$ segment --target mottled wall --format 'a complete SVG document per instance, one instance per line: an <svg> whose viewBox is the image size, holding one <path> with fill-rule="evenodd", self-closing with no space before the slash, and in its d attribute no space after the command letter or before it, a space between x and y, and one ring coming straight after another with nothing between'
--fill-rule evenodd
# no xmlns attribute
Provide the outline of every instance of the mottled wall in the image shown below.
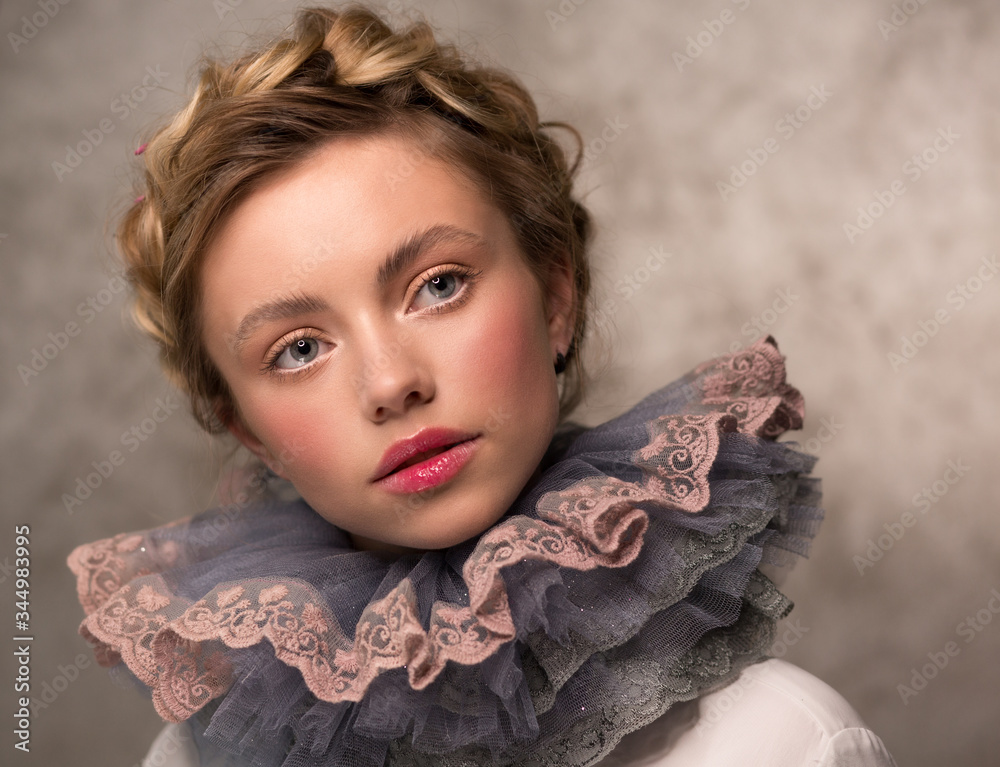
<svg viewBox="0 0 1000 767"><path fill-rule="evenodd" d="M806 396L809 414L800 440L821 457L828 516L811 558L796 570L787 587L796 603L787 657L828 681L854 705L904 766L991 764L999 746L1000 618L990 612L991 590L1000 588L997 505L1000 279L998 267L1000 9L985 0L798 2L755 0L697 2L396 0L390 15L399 18L415 9L486 58L514 70L537 95L545 117L573 121L591 144L582 186L601 228L594 257L610 352L594 362L606 368L581 417L593 423L616 414L703 359L750 342L756 325L775 335L788 358L789 378ZM32 693L51 701L35 712L30 758L10 758L10 717L4 727L4 764L134 765L160 726L150 705L96 668L76 630L81 615L64 559L75 544L184 516L212 504L218 453L182 409L168 418L70 515L62 498L170 393L150 350L123 319L124 298L107 270L106 213L129 195L126 181L141 125L178 104L197 54L209 44L229 47L293 11L289 2L18 0L0 3L0 159L0 280L4 527L0 552L3 624L13 637L13 526L31 524ZM912 698L897 689L950 641L958 653ZM14 709L10 653L5 650L0 711ZM73 169L53 166L90 135L96 145ZM51 356L36 376L24 373L36 353ZM914 501L925 487L933 501ZM61 337L70 321L78 334Z"/></svg>

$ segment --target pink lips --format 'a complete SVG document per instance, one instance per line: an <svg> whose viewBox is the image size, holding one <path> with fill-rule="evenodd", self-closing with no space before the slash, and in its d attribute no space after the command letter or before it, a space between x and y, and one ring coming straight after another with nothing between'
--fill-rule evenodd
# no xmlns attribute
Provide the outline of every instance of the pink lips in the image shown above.
<svg viewBox="0 0 1000 767"><path fill-rule="evenodd" d="M442 484L453 477L471 457L478 446L478 435L445 428L427 428L412 437L393 444L386 452L379 464L372 481L387 491L397 493L414 493ZM429 456L423 460L399 470L394 469L419 454L445 447L449 448Z"/></svg>

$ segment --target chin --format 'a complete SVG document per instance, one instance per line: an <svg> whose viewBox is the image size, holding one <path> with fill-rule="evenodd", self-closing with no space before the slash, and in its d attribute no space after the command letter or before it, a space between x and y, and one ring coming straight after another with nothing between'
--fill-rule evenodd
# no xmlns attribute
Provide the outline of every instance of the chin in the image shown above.
<svg viewBox="0 0 1000 767"><path fill-rule="evenodd" d="M414 529L405 542L399 544L411 548L421 550L436 550L449 548L474 538L489 530L503 515L503 510L491 516L474 519L463 519L462 524L456 525L455 513L447 513L442 520L426 520L429 524L423 529Z"/></svg>
<svg viewBox="0 0 1000 767"><path fill-rule="evenodd" d="M459 530L451 529L437 533L431 532L425 535L410 539L408 546L420 550L435 550L446 549L474 538L491 528L493 523L482 526L477 526Z"/></svg>

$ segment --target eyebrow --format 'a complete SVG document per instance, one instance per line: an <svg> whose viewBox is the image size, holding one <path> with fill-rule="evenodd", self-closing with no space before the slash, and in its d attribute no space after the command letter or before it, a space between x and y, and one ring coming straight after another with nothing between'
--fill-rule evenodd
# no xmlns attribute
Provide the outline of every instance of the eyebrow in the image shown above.
<svg viewBox="0 0 1000 767"><path fill-rule="evenodd" d="M441 243L453 242L477 245L484 245L485 241L481 236L452 225L439 224L412 235L394 248L377 270L375 280L378 289L382 290L425 251ZM329 310L329 304L319 296L307 294L278 298L256 306L246 314L240 322L231 342L234 355L239 355L247 343L260 326L266 323L295 317L304 314Z"/></svg>

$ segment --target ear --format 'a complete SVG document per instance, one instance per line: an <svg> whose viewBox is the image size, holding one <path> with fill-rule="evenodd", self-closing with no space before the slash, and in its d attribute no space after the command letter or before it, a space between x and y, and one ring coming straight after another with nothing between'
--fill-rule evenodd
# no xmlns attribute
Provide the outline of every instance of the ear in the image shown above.
<svg viewBox="0 0 1000 767"><path fill-rule="evenodd" d="M217 402L214 407L217 417L226 427L249 451L266 464L271 471L283 478L287 479L280 462L274 459L267 448L247 426L240 415L234 407Z"/></svg>
<svg viewBox="0 0 1000 767"><path fill-rule="evenodd" d="M550 342L553 356L558 352L566 353L572 341L575 327L576 303L576 295L575 282L568 254L564 253L550 268L546 283L546 303Z"/></svg>

